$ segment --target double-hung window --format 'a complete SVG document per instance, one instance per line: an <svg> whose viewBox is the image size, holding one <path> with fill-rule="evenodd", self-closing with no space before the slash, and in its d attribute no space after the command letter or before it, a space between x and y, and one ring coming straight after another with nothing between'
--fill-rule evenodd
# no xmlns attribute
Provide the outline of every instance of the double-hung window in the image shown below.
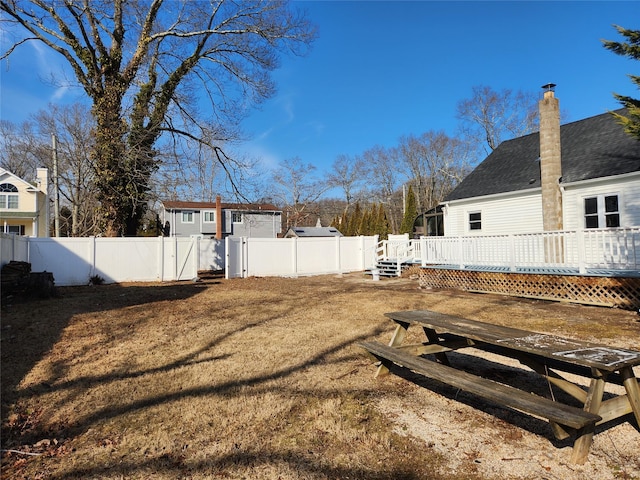
<svg viewBox="0 0 640 480"><path fill-rule="evenodd" d="M608 194L584 198L584 208L585 228L614 228L620 226L619 195L615 194Z"/></svg>
<svg viewBox="0 0 640 480"><path fill-rule="evenodd" d="M19 200L18 190L16 186L12 184L8 183L0 184L0 208L7 209L18 209L19 203L18 198Z"/></svg>
<svg viewBox="0 0 640 480"><path fill-rule="evenodd" d="M482 226L481 217L481 212L469 212L469 221L468 226L470 231L477 231L481 230Z"/></svg>
<svg viewBox="0 0 640 480"><path fill-rule="evenodd" d="M215 223L216 221L216 212L214 211L203 211L203 222L206 223Z"/></svg>
<svg viewBox="0 0 640 480"><path fill-rule="evenodd" d="M232 222L235 223L242 223L243 221L243 216L241 212L233 212L232 215Z"/></svg>
<svg viewBox="0 0 640 480"><path fill-rule="evenodd" d="M194 212L192 211L182 211L182 223L194 223Z"/></svg>

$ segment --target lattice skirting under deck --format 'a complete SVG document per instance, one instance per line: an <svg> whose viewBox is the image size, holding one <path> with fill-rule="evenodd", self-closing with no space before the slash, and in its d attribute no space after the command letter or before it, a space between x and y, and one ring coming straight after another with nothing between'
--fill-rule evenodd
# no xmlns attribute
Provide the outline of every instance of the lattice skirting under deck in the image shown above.
<svg viewBox="0 0 640 480"><path fill-rule="evenodd" d="M477 271L431 268L419 268L419 283L421 287L440 288L454 288L463 290L551 300L560 300L584 304L608 306L629 309L640 309L640 278L539 274L532 274L497 272L483 272Z"/></svg>

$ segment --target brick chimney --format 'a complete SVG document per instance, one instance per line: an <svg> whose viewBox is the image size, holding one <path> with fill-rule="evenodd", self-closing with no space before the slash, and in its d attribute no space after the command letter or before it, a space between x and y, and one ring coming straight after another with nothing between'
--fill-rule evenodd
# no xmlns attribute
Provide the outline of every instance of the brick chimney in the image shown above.
<svg viewBox="0 0 640 480"><path fill-rule="evenodd" d="M540 123L540 157L543 227L544 231L563 230L563 217L562 198L560 186L560 181L562 176L561 157L559 100L554 95L554 84L547 84L542 87L545 91L542 99L539 103Z"/></svg>
<svg viewBox="0 0 640 480"><path fill-rule="evenodd" d="M216 239L220 240L221 238L222 240L222 214L221 199L220 195L216 195Z"/></svg>

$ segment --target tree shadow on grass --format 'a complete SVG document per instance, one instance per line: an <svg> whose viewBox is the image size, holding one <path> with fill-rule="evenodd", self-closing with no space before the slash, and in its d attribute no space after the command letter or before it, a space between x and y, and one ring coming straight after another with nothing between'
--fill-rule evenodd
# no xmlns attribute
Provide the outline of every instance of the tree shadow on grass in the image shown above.
<svg viewBox="0 0 640 480"><path fill-rule="evenodd" d="M295 471L301 478L331 480L435 480L447 478L437 474L427 477L417 472L409 465L396 462L366 468L362 466L336 466L328 459L321 458L309 452L302 456L299 451L244 450L238 448L236 452L216 458L194 461L185 460L178 454L166 454L148 459L143 462L130 462L124 461L114 465L85 469L81 468L61 475L54 475L47 478L54 480L109 477L147 475L151 472L158 472L165 476L176 478L188 478L192 475L208 478L250 478L250 471L262 471L270 466L283 470ZM238 471L248 470L248 476L238 477Z"/></svg>
<svg viewBox="0 0 640 480"><path fill-rule="evenodd" d="M2 317L0 321L1 343L2 399L3 440L6 441L8 432L4 428L9 406L17 401L25 392L18 392L18 386L35 365L42 360L60 339L62 333L75 315L121 309L127 307L144 305L166 300L182 300L187 299L201 292L201 285L183 282L185 283L161 284L149 286L123 286L116 284L88 287L66 287L58 289L59 295L55 298L22 300L12 305L4 305ZM36 386L36 390L51 389L51 384Z"/></svg>
<svg viewBox="0 0 640 480"><path fill-rule="evenodd" d="M332 466L331 462L313 455L306 456L298 452L243 451L238 447L238 451L225 457L208 460L188 461L182 458L179 452L172 452L139 462L118 461L117 465L109 466L101 465L89 468L80 468L57 476L53 475L47 478L82 478L100 476L144 474L150 470L180 476L192 473L215 475L236 468L259 468L269 465L288 464L290 469L302 471L309 478L317 477L334 479L353 478L414 480L425 476L418 476L409 468L399 464L369 469L358 467L353 468ZM276 390L281 394L287 394L281 387L272 385L273 381L285 378L319 364L345 361L344 357L332 361L331 356L352 346L357 342L380 334L383 329L378 327L355 337L336 343L297 363L285 366L269 374L255 376L239 380L220 383L216 385L174 391L163 395L157 395L99 409L77 420L64 434L69 438L78 437L96 426L112 419L142 410L170 404L190 398L214 396L232 398L246 394L248 386L252 395L259 395ZM149 373L161 373L194 363L194 358L227 337L271 321L275 318L268 317L259 321L241 326L236 330L219 337L198 350L165 365L150 370L131 372L128 378L133 378ZM102 383L117 380L119 376L108 376L84 377L81 382ZM332 393L313 392L308 394L316 398ZM74 384L56 385L56 388L71 388ZM205 361L214 361L217 357L208 357ZM351 355L346 355L350 361L355 358Z"/></svg>

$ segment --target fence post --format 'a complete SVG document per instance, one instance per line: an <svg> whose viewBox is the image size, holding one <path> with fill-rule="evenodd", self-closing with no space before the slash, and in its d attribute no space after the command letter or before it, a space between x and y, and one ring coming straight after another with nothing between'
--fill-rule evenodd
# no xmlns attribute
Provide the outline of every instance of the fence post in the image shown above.
<svg viewBox="0 0 640 480"><path fill-rule="evenodd" d="M172 271L172 276L171 280L177 280L178 278L178 238L179 237L176 236L172 237L173 250Z"/></svg>
<svg viewBox="0 0 640 480"><path fill-rule="evenodd" d="M294 276L297 276L298 271L297 260L297 253L298 255L297 246L297 237L291 237L292 245L292 269Z"/></svg>
<svg viewBox="0 0 640 480"><path fill-rule="evenodd" d="M89 278L87 281L96 274L96 236L90 236L88 246L88 254L89 274Z"/></svg>
<svg viewBox="0 0 640 480"><path fill-rule="evenodd" d="M164 281L164 265L165 261L164 256L164 236L158 236L158 260L157 264L159 281L162 282Z"/></svg>
<svg viewBox="0 0 640 480"><path fill-rule="evenodd" d="M200 265L200 244L201 236L199 235L195 238L195 242L194 263L194 274L195 272L194 278L197 279Z"/></svg>
<svg viewBox="0 0 640 480"><path fill-rule="evenodd" d="M363 271L367 268L367 264L366 245L365 236L361 236L360 243L360 250L361 256L360 254L361 262L361 268ZM374 237L374 245L377 245L377 241L378 237L376 234ZM374 246L373 253L374 258L375 256L375 251L376 247ZM371 258L368 260L371 261Z"/></svg>
<svg viewBox="0 0 640 480"><path fill-rule="evenodd" d="M251 239L250 237L241 237L242 261L241 265L242 273L242 278L249 278L249 242Z"/></svg>
<svg viewBox="0 0 640 480"><path fill-rule="evenodd" d="M583 229L580 230L576 230L576 237L578 260L579 274L586 274L586 264L585 233Z"/></svg>
<svg viewBox="0 0 640 480"><path fill-rule="evenodd" d="M224 265L225 279L229 280L230 276L230 242L229 237L224 237L225 246Z"/></svg>
<svg viewBox="0 0 640 480"><path fill-rule="evenodd" d="M510 271L512 272L516 272L516 255L515 238L513 234L509 234L508 238L509 240L509 259Z"/></svg>

